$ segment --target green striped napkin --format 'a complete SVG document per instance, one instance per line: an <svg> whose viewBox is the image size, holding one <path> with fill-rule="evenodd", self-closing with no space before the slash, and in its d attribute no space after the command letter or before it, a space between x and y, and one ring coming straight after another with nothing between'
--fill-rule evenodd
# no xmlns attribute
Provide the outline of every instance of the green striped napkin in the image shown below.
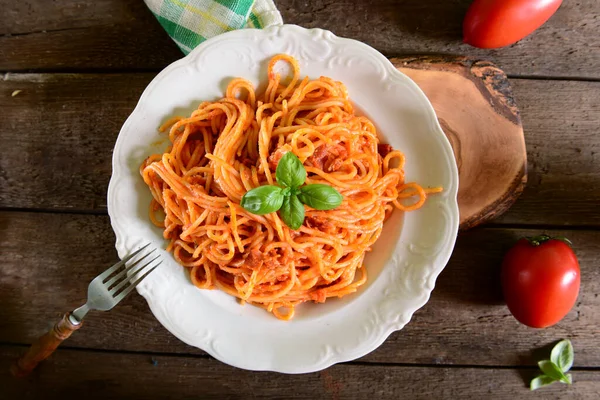
<svg viewBox="0 0 600 400"><path fill-rule="evenodd" d="M146 4L166 31L185 54L187 54L200 43L212 37L228 31L245 28L262 28L283 23L281 16L272 0L144 0Z"/></svg>

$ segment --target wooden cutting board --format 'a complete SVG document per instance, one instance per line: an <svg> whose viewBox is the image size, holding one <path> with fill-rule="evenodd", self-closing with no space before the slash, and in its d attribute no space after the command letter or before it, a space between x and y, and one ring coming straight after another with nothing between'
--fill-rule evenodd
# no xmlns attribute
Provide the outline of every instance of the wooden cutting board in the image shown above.
<svg viewBox="0 0 600 400"><path fill-rule="evenodd" d="M460 229L465 230L498 217L511 206L524 189L527 179L527 163L524 136L519 112L513 98L510 85L504 72L492 63L465 57L443 56L413 56L391 59L395 66L418 84L432 103L441 126L452 144L459 171L459 187L458 200L460 212Z"/></svg>

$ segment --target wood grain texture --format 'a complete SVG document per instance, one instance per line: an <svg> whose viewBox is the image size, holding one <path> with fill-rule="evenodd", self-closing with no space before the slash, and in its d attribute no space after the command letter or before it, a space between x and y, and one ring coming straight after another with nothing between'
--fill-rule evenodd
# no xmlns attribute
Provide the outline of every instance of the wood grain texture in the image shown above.
<svg viewBox="0 0 600 400"><path fill-rule="evenodd" d="M521 111L527 147L528 161L528 182L523 194L510 210L495 222L510 223L572 225L600 226L600 214L597 206L590 208L591 204L600 204L600 98L600 82L557 82L511 79L516 101Z"/></svg>
<svg viewBox="0 0 600 400"><path fill-rule="evenodd" d="M0 159L2 174L0 178L0 205L5 206L51 208L55 209L106 210L106 193L111 171L112 148L122 124L134 107L144 88L152 78L153 74L110 75L92 74L33 74L21 75L7 74L0 83L0 106L3 110L3 117L0 121L0 137L12 144ZM11 96L14 90L23 90L17 96Z"/></svg>
<svg viewBox="0 0 600 400"><path fill-rule="evenodd" d="M490 398L506 399L526 397L533 399L596 399L600 392L600 371L573 371L574 385L555 384L529 394L525 383L535 376L535 370L416 367L404 366L369 366L346 364L338 365L321 372L295 375L286 375L269 372L251 372L233 368L212 359L139 354L102 353L85 351L60 350L27 380L12 380L3 374L0 379L4 394L9 398L29 399L40 398L64 398L75 393L89 399L153 399L172 398L233 399L358 399L373 398L377 399ZM5 361L16 355L15 347L0 346L0 368L7 366Z"/></svg>
<svg viewBox="0 0 600 400"><path fill-rule="evenodd" d="M106 193L111 171L112 149L121 126L135 105L142 91L154 75L150 74L10 74L0 81L0 106L4 113L0 121L0 140L10 145L0 158L0 207L106 212ZM533 81L516 79L511 81L515 98L522 112L527 148L529 181L523 196L498 222L505 223L600 226L600 214L596 211L600 200L600 137L597 133L600 122L600 82ZM14 90L23 90L17 96L11 96Z"/></svg>
<svg viewBox="0 0 600 400"><path fill-rule="evenodd" d="M504 72L492 63L465 57L435 56L393 58L394 65L416 82L432 103L441 126L452 145L457 163L460 177L458 199L460 214L460 230L466 230L500 216L515 202L525 186L527 179L527 160L525 144L520 117L509 82Z"/></svg>
<svg viewBox="0 0 600 400"><path fill-rule="evenodd" d="M527 146L529 183L520 199L488 229L476 228L460 235L450 263L439 277L431 298L403 330L392 334L377 350L355 362L337 365L317 374L290 375L236 370L177 340L156 321L143 298L135 293L109 313L93 312L86 319L86 328L77 332L32 374L21 381L10 377L8 367L64 313L85 301L87 282L117 260L112 230L106 212L106 192L111 170L112 149L121 125L156 72L183 56L141 0L0 0L0 71L60 73L12 73L0 75L0 138L4 144L0 157L0 327L0 398L63 398L74 395L92 399L212 398L385 399L411 398L600 399L600 212L600 82L536 80L546 78L600 80L600 1L564 2L559 11L534 34L509 48L482 51L461 43L461 22L470 0L375 0L367 2L344 0L275 0L287 23L328 29L337 34L366 42L390 57L411 54L463 54L492 61L509 74L515 100L521 112ZM518 236L541 233L544 226L565 226L546 233L571 237L582 268L581 293L573 310L558 325L539 331L516 323L502 301L498 276L501 257ZM575 349L574 386L557 385L530 394L525 384L537 374L536 361L547 357L552 345L562 338L571 338ZM491 96L491 106L506 111L512 104L496 104ZM531 230L508 229L521 224L536 228Z"/></svg>
<svg viewBox="0 0 600 400"><path fill-rule="evenodd" d="M418 311L404 329L391 335L380 348L363 358L364 362L474 365L535 366L536 356L535 351L564 338L572 339L576 350L575 365L581 367L600 367L600 269L596 268L600 259L600 231L550 231L549 234L568 236L573 242L582 267L581 293L574 308L557 326L542 330L528 328L516 322L503 303L499 285L499 266L504 253L518 237L539 232L495 228L481 229L477 228L460 236L450 263L439 277L431 298L424 308ZM32 343L63 312L74 309L85 300L87 283L115 261L114 238L107 216L12 212L0 212L0 226L5 239L0 245L0 262L3 267L0 284L0 343ZM73 335L65 345L73 347L114 350L205 354L176 340L155 320L142 297L134 294L109 313L93 312L86 317L86 328Z"/></svg>
<svg viewBox="0 0 600 400"><path fill-rule="evenodd" d="M348 0L322 0L316 1L276 0L285 22L311 28L329 29L338 35L363 41L387 55L440 53L451 54L465 54L492 60L510 75L600 78L600 37L596 34L600 29L600 1L590 0L565 2L554 16L534 34L514 45L500 50L488 50L476 49L462 43L461 24L470 0L441 1L437 0L377 0L366 2L356 2ZM183 56L142 2L137 0L62 0L59 7L55 1L39 0L0 0L0 28L0 71L46 70L123 69L139 70L160 69Z"/></svg>
<svg viewBox="0 0 600 400"><path fill-rule="evenodd" d="M29 70L122 69L142 70L161 69L184 55L164 31L143 2L135 0L61 0L60 5L56 1L38 0L13 1L9 0L0 0L0 29L3 34L0 38L0 71Z"/></svg>

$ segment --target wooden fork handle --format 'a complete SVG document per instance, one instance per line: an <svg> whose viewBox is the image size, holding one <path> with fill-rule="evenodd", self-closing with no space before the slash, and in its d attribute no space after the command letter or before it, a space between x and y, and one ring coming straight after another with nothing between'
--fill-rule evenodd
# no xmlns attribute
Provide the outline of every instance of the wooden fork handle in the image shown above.
<svg viewBox="0 0 600 400"><path fill-rule="evenodd" d="M66 313L58 323L56 323L52 329L32 344L27 353L17 360L11 367L11 373L17 377L22 377L27 375L42 361L49 357L64 340L70 337L72 333L81 327L82 323L75 325L69 319L70 313Z"/></svg>

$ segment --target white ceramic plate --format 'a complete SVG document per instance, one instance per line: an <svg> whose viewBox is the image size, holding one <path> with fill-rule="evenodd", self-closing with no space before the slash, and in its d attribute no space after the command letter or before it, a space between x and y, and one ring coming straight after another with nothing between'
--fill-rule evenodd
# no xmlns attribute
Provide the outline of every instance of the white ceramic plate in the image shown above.
<svg viewBox="0 0 600 400"><path fill-rule="evenodd" d="M144 242L152 242L162 249L166 246L160 229L153 227L148 218L148 206L152 196L139 175L139 165L150 154L163 151L166 146L165 137L157 132L157 127L171 115L188 114L202 101L222 98L229 79L242 76L257 85L266 81L266 63L276 53L286 53L298 58L302 74L314 79L322 75L344 82L355 105L375 123L384 141L406 153L406 179L426 185L445 187L444 193L430 197L422 209L404 215L397 210L386 224L382 235L365 260L369 281L355 294L321 304L306 304L298 307L293 321L283 322L258 307L239 305L235 299L217 290L200 290L193 286L186 271L167 253L163 251L164 263L139 286L138 292L145 297L154 315L167 329L184 342L202 349L223 362L243 369L301 373L321 370L333 364L358 358L377 348L391 332L401 329L410 319L413 313L427 302L437 277L448 261L456 239L459 218L457 202L458 172L451 147L439 125L433 109L426 97L413 81L395 69L383 55L363 43L337 37L329 31L285 25L264 30L241 30L230 32L204 42L187 56L166 68L147 87L134 110L121 129L113 154L113 172L108 191L108 210L117 239L116 244L119 256L123 257Z"/></svg>

